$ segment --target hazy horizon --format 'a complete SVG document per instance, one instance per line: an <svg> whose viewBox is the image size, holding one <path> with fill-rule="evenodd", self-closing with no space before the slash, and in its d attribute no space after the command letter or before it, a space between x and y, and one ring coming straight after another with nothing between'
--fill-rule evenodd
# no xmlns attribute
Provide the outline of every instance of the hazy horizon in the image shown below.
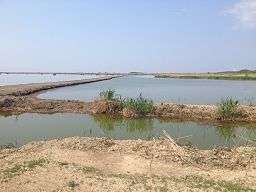
<svg viewBox="0 0 256 192"><path fill-rule="evenodd" d="M144 72L213 72L239 70L245 69L256 70L256 0L230 0L226 1L220 0L213 1L209 0L204 1L196 0L167 0L163 1L151 0L128 0L121 1L113 0L106 1L100 0L77 1L59 0L52 1L28 0L21 1L15 0L11 1L0 0L0 71L25 72L129 72L133 71Z"/></svg>

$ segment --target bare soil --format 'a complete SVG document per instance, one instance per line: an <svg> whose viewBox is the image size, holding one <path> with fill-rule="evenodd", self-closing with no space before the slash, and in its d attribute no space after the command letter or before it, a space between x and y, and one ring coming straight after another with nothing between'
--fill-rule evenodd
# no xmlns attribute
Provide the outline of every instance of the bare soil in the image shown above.
<svg viewBox="0 0 256 192"><path fill-rule="evenodd" d="M0 191L20 192L51 191L256 191L256 152L255 148L245 147L228 150L223 149L206 151L202 151L188 148L184 148L177 146L168 139L154 141L128 140L122 141L105 139L73 137L59 140L43 141L28 144L18 149L8 149L0 150Z"/></svg>

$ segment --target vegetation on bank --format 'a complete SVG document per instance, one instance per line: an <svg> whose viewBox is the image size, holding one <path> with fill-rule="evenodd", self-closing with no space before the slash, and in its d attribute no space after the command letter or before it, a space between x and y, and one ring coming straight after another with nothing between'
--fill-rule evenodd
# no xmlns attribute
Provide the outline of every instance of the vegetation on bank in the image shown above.
<svg viewBox="0 0 256 192"><path fill-rule="evenodd" d="M30 170L32 170L37 167L41 167L48 163L48 160L46 159L40 158L40 159L28 161L23 162L23 164L18 164L10 168L3 170L3 175L5 179L9 179L19 175Z"/></svg>
<svg viewBox="0 0 256 192"><path fill-rule="evenodd" d="M157 78L171 78L190 79L204 79L223 80L256 80L256 71L246 70L242 70L240 71L229 71L225 72L209 73L170 73L158 74L154 76Z"/></svg>
<svg viewBox="0 0 256 192"><path fill-rule="evenodd" d="M136 99L132 98L128 98L124 100L123 105L126 108L134 110L140 113L140 114L145 115L149 113L153 110L153 101L150 99L144 98L140 93L139 97L135 98Z"/></svg>
<svg viewBox="0 0 256 192"><path fill-rule="evenodd" d="M116 91L112 89L107 89L109 90L101 91L99 94L100 98L105 99L103 100L114 101L116 98Z"/></svg>
<svg viewBox="0 0 256 192"><path fill-rule="evenodd" d="M225 99L222 99L220 103L218 105L218 115L220 119L225 120L233 120L241 115L241 111L239 111L239 105L240 105L238 100L233 99L232 97L229 97Z"/></svg>
<svg viewBox="0 0 256 192"><path fill-rule="evenodd" d="M138 117L145 116L153 112L154 106L154 102L150 99L143 97L141 93L137 98L125 98L118 94L116 94L116 90L108 89L108 90L100 92L99 94L101 98L107 101L109 101L117 103L124 117ZM228 97L226 98L221 100L217 105L217 110L216 119L223 121L234 121L238 119L240 119L246 115L240 107L240 104L238 100L231 98L233 97Z"/></svg>
<svg viewBox="0 0 256 192"><path fill-rule="evenodd" d="M109 90L102 91L99 93L100 97L101 98L108 101L113 101L118 102L122 109L127 109L132 110L140 115L146 115L153 111L153 107L154 105L153 100L146 98L143 97L141 93L137 98L128 98L130 97L125 98L118 94L116 94L116 91L112 89L107 89Z"/></svg>

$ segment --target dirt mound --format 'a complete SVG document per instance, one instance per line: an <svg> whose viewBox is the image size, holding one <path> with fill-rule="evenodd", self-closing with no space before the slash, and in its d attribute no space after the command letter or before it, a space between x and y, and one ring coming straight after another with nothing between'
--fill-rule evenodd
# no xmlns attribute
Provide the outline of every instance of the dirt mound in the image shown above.
<svg viewBox="0 0 256 192"><path fill-rule="evenodd" d="M256 171L255 148L245 147L229 150L225 150L221 149L208 151L202 151L189 148L178 147L170 138L159 140L150 141L134 140L112 140L104 138L87 138L76 137L72 138L60 139L30 143L18 149L8 149L0 150L0 191L20 192L25 191L29 192L40 191L132 191L230 191L256 191ZM227 164L233 165L228 168ZM217 163L222 161L226 163Z"/></svg>
<svg viewBox="0 0 256 192"><path fill-rule="evenodd" d="M121 107L118 103L113 101L100 100L98 101L94 101L91 105L89 109L89 111L93 114L116 114L120 113L121 109Z"/></svg>
<svg viewBox="0 0 256 192"><path fill-rule="evenodd" d="M135 110L128 108L124 108L122 111L122 115L127 118L137 118L141 116L141 114L140 114Z"/></svg>

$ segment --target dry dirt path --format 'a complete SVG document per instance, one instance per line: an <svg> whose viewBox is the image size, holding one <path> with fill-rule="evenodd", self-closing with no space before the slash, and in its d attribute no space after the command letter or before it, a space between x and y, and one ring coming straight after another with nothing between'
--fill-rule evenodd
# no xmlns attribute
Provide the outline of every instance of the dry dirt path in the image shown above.
<svg viewBox="0 0 256 192"><path fill-rule="evenodd" d="M4 86L0 86L0 96L23 96L38 92L56 88L64 87L90 83L101 81L110 80L116 77L112 76L109 76L111 77L104 77L88 79L77 80L67 81L52 82L44 83L36 83L26 84L14 85Z"/></svg>

